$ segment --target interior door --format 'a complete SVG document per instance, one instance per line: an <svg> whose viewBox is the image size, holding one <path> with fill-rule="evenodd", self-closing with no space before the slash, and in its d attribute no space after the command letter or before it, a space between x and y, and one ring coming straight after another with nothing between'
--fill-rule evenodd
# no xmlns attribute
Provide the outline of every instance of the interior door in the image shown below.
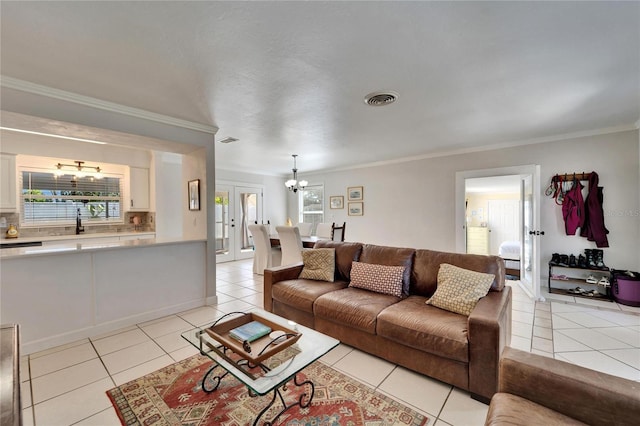
<svg viewBox="0 0 640 426"><path fill-rule="evenodd" d="M541 234L539 226L539 217L535 207L539 205L539 196L534 189L534 176L530 174L522 176L521 183L521 218L523 225L521 229L522 234L520 239L523 243L521 249L521 284L534 298L539 299L540 295L540 274L538 262L540 249L539 244L539 237Z"/></svg>

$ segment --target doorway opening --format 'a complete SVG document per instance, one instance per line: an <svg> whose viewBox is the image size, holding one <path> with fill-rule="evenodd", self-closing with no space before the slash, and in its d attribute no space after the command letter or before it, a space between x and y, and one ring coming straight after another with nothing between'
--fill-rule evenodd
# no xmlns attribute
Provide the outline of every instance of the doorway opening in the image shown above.
<svg viewBox="0 0 640 426"><path fill-rule="evenodd" d="M540 249L536 231L539 227L539 166L532 165L462 172L456 174L456 243L458 252L499 256L504 259L508 279L517 279L522 288L534 299L540 299L539 261L538 263Z"/></svg>

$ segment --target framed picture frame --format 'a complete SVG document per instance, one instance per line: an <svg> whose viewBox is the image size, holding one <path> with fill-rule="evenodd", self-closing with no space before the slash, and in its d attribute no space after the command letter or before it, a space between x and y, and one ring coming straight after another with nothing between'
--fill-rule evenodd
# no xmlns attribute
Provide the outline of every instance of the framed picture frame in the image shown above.
<svg viewBox="0 0 640 426"><path fill-rule="evenodd" d="M330 208L333 209L343 209L344 207L344 197L342 196L330 196Z"/></svg>
<svg viewBox="0 0 640 426"><path fill-rule="evenodd" d="M348 201L362 201L363 199L363 187L361 186L356 186L354 187L349 187L347 188L348 196Z"/></svg>
<svg viewBox="0 0 640 426"><path fill-rule="evenodd" d="M188 181L188 205L190 211L195 211L200 210L200 179L196 179L194 180Z"/></svg>
<svg viewBox="0 0 640 426"><path fill-rule="evenodd" d="M363 202L349 202L348 205L348 215L351 216L363 216Z"/></svg>

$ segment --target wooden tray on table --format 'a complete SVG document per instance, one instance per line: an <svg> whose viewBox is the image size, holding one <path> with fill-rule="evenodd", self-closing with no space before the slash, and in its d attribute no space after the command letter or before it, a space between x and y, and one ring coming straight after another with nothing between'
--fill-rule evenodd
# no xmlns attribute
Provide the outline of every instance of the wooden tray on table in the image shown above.
<svg viewBox="0 0 640 426"><path fill-rule="evenodd" d="M238 314L243 315L220 322L226 315L221 318L210 327L204 330L209 336L242 358L255 365L259 364L298 341L302 334L298 332L273 322L254 313L246 313L237 312L227 315ZM271 334L275 331L280 331L284 333L280 336L272 339L269 334L250 342L251 352L245 351L242 342L230 336L230 331L235 328L253 321L257 321L271 328ZM218 354L222 356L229 361L235 364L238 364L229 358L225 353L214 348Z"/></svg>

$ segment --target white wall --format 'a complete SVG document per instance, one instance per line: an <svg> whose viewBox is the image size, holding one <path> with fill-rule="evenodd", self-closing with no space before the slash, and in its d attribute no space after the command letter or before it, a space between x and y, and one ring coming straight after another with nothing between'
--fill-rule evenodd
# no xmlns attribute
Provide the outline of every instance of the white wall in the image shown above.
<svg viewBox="0 0 640 426"><path fill-rule="evenodd" d="M310 175L304 174L307 181L325 184L325 209L328 221L347 222L346 240L394 246L425 248L455 252L455 173L461 171L505 167L538 163L541 167L541 192L545 189L553 175L560 173L597 171L604 190L605 224L610 231L609 238L610 248L605 249L605 262L609 267L640 270L640 261L637 254L640 235L640 196L638 192L639 160L638 130L611 134L577 138L560 141L487 151L418 160L402 163ZM595 244L580 236L565 236L560 206L556 205L552 199L541 194L541 230L545 230L545 236L541 238L541 265L546 265L553 252L578 254L586 248L595 248ZM364 185L364 217L347 216L347 187ZM345 195L345 209L329 210L328 200L331 195ZM295 205L289 207L288 216L295 216Z"/></svg>

